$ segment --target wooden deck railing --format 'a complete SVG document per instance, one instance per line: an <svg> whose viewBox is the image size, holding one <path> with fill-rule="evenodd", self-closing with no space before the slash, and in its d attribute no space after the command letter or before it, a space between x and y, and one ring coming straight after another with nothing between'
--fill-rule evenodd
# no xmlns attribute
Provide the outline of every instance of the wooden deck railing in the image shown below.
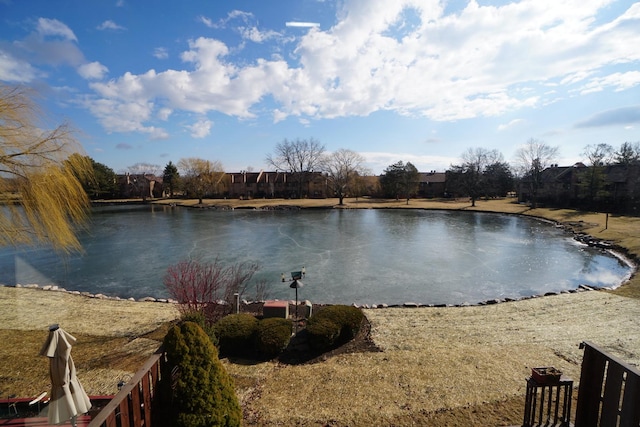
<svg viewBox="0 0 640 427"><path fill-rule="evenodd" d="M608 354L589 342L583 342L580 347L585 349L582 363L575 422L575 427L605 427L609 426L630 427L640 427L640 371L619 359Z"/></svg>
<svg viewBox="0 0 640 427"><path fill-rule="evenodd" d="M152 404L157 397L158 383L161 377L161 368L164 361L164 353L162 345L139 370L128 383L124 385L114 397L90 423L88 427L138 427L143 426L148 427L152 426Z"/></svg>

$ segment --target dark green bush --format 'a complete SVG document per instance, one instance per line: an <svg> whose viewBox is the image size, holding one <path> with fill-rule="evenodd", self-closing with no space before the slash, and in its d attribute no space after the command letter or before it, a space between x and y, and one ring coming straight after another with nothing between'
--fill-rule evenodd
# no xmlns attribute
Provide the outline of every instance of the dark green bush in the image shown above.
<svg viewBox="0 0 640 427"><path fill-rule="evenodd" d="M167 356L167 362L163 368L162 393L171 400L161 408L162 418L156 424L183 427L212 427L219 426L230 427L241 426L242 412L234 391L233 381L219 360L216 348L203 330L194 322L185 322L170 329L164 340L164 346Z"/></svg>
<svg viewBox="0 0 640 427"><path fill-rule="evenodd" d="M325 351L337 345L340 335L341 328L339 324L330 319L322 318L312 318L314 317L308 319L306 329L309 344L315 351Z"/></svg>
<svg viewBox="0 0 640 427"><path fill-rule="evenodd" d="M219 320L214 326L215 330L215 334L218 338L218 342L221 355L230 356L228 355L243 356L247 356L253 351L254 338L259 321L253 316L247 313L240 313L228 315Z"/></svg>
<svg viewBox="0 0 640 427"><path fill-rule="evenodd" d="M360 329L364 315L362 311L356 307L343 305L331 305L318 310L314 317L319 318L330 319L341 326L341 333L346 340L350 340L353 339Z"/></svg>
<svg viewBox="0 0 640 427"><path fill-rule="evenodd" d="M192 322L198 324L209 337L214 345L214 346L218 347L218 340L215 334L215 329L211 323L207 321L204 313L200 311L193 310L185 312L181 315L181 322Z"/></svg>
<svg viewBox="0 0 640 427"><path fill-rule="evenodd" d="M347 342L354 338L360 329L364 315L360 309L351 306L339 305L333 305L322 308L312 315L308 320L306 329L309 336L310 345L316 350L325 351Z"/></svg>
<svg viewBox="0 0 640 427"><path fill-rule="evenodd" d="M255 339L255 346L258 353L262 358L270 359L280 354L287 346L291 338L292 328L292 321L282 318L267 318L259 321L256 332Z"/></svg>

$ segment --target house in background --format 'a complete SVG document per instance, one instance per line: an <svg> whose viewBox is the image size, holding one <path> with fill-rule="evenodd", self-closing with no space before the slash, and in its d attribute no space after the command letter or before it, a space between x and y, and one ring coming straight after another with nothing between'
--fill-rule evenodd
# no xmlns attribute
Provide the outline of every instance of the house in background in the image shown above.
<svg viewBox="0 0 640 427"><path fill-rule="evenodd" d="M127 173L123 175L117 175L117 180L118 190L120 197L127 198L140 198L144 199L151 198L160 198L164 196L163 189L163 178L150 174L133 174Z"/></svg>
<svg viewBox="0 0 640 427"><path fill-rule="evenodd" d="M526 176L521 179L518 194L520 202L531 202L536 197L538 202L543 202L550 203L554 205L562 205L577 197L577 182L579 174L575 171L587 167L582 163L577 163L572 166L560 166L553 164L548 168L544 169L541 174L537 189L534 189L532 180Z"/></svg>
<svg viewBox="0 0 640 427"><path fill-rule="evenodd" d="M256 198L298 198L298 193L301 193L301 197L318 198L322 198L327 197L327 186L326 177L320 172L293 173L274 171L266 171L254 172L242 171L235 173L226 173L229 177L229 190L227 196L231 198L243 198L247 199Z"/></svg>
<svg viewBox="0 0 640 427"><path fill-rule="evenodd" d="M640 164L616 164L594 167L585 165L579 162L571 166L559 166L555 164L542 171L536 197L538 203L560 206L600 211L637 213L640 208ZM521 179L518 197L520 202L531 202L534 197L531 178L527 177Z"/></svg>
<svg viewBox="0 0 640 427"><path fill-rule="evenodd" d="M418 196L426 198L433 198L444 197L446 186L446 173L442 172L436 172L435 170L428 172L419 172L419 181Z"/></svg>

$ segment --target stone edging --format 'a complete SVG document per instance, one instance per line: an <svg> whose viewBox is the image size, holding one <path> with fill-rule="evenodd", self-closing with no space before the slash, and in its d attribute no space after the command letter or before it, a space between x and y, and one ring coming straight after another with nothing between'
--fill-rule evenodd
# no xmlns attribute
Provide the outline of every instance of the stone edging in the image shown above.
<svg viewBox="0 0 640 427"><path fill-rule="evenodd" d="M405 308L431 308L464 307L493 305L501 303L521 301L531 299L564 294L571 294L589 291L599 291L614 290L609 287L598 288L582 284L578 288L574 289L529 296L518 298L496 298L476 303L444 304L424 304L412 302L406 302L402 304L350 304L354 307L362 309ZM71 290L67 290L56 285L49 285L41 286L37 284L17 284L14 286L0 284L0 287L23 289L32 289L41 291L60 292L93 299L117 301L140 302L148 302L172 304L178 304L178 300L149 297L145 297L137 299L133 298L123 298L115 296L108 296L100 293L96 294ZM245 306L264 303L266 301L252 301L242 300L241 304ZM300 301L299 304L308 304L308 301ZM295 301L287 301L291 304L295 305ZM331 304L319 304L322 305L333 305Z"/></svg>
<svg viewBox="0 0 640 427"><path fill-rule="evenodd" d="M574 239L580 243L606 251L626 263L632 270L628 278L623 283L627 281L636 273L638 266L638 260L625 248L607 241L596 238L586 233L575 230L575 225L571 223L564 223L542 217L517 213L510 213L479 210L473 212L523 216L550 223L572 234ZM493 305L506 302L513 302L542 297L596 290L602 290L609 291L615 289L611 287L595 287L582 284L575 289L548 292L544 294L528 296L517 298L496 298L476 303L444 304L424 304L412 302L406 302L402 304L359 304L353 303L352 306L363 309L398 308L426 308L463 307ZM89 292L71 291L56 285L18 284L14 286L0 284L0 287L10 287L60 292L102 300L107 300L137 302L152 302L178 304L174 299L157 298L149 296L136 299L131 297L126 299L116 296L108 296L100 293L94 294ZM249 208L255 210L301 210L300 206L277 205L259 209ZM264 303L264 301L252 301L242 300L243 306L255 303ZM222 207L215 207L215 209L236 209L226 205ZM288 302L295 305L293 301Z"/></svg>

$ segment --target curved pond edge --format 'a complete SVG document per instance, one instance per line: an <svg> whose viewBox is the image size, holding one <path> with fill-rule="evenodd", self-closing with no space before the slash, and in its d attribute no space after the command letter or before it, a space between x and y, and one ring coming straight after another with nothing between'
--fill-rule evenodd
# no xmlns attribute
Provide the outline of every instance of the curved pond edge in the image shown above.
<svg viewBox="0 0 640 427"><path fill-rule="evenodd" d="M637 272L640 260L626 248L606 240L600 239L580 231L576 231L576 227L583 226L584 222L580 220L572 222L561 222L541 216L522 213L494 211L490 210L457 208L452 209L440 208L412 207L376 207L368 206L356 207L344 205L308 206L282 204L259 206L246 205L242 206L234 206L230 204L217 204L211 205L201 204L190 205L175 203L164 204L160 202L160 205L201 209L222 210L244 210L267 211L283 210L288 211L334 209L354 209L402 210L406 209L444 212L450 211L476 213L524 217L548 223L567 232L579 243L605 251L625 264L631 269L629 273L617 286L597 288L585 285L580 285L591 289L614 290L626 284ZM477 303L473 305L482 305L482 303Z"/></svg>
<svg viewBox="0 0 640 427"><path fill-rule="evenodd" d="M416 207L360 207L338 206L317 206L311 207L296 205L273 205L260 207L252 206L235 207L227 204L217 205L187 205L172 203L125 202L95 203L94 206L110 206L126 204L148 205L153 204L175 208L187 208L221 210L253 210L262 211L285 210L291 211L304 210L337 209L407 209L437 211L450 211L502 215L511 215L525 217L548 223L572 235L573 239L582 244L600 249L619 259L630 268L630 272L621 283L613 287L595 287L583 284L574 289L559 291L553 291L542 294L513 298L496 298L473 303L465 302L457 304L424 304L410 301L402 304L351 304L352 306L364 309L395 308L430 308L484 306L550 296L591 291L610 291L618 288L628 282L637 272L639 263L637 257L624 247L577 230L575 228L584 225L582 221L570 222L561 222L540 216L520 213L484 210L476 209L472 210ZM20 284L13 286L0 284L0 287L10 287L69 293L73 295L96 299L137 302L148 302L178 304L176 300L169 298L157 298L150 296L136 299L105 295L100 293L96 294L65 289L56 285ZM241 304L245 306L265 301L252 301L242 300ZM296 304L293 300L289 304Z"/></svg>
<svg viewBox="0 0 640 427"><path fill-rule="evenodd" d="M459 304L424 304L413 302L407 302L400 304L387 304L383 303L377 304L350 304L351 306L362 309L405 308L433 308L485 306L533 299L564 294L572 294L591 291L607 291L615 289L611 287L594 287L582 284L575 289L554 292L556 291L547 292L543 294L520 297L521 298L497 298L475 303L464 302ZM15 286L0 284L4 288L27 289L36 291L53 292L62 292L71 295L92 299L141 303L145 302L149 303L180 304L176 300L169 298L168 299L151 297L136 298L123 298L116 296L110 296L99 293L95 294L66 289L56 285L16 284ZM256 304L262 304L267 301L254 301L243 300L239 303L244 307ZM308 301L298 301L300 307L311 302ZM295 300L289 300L288 303L295 306ZM337 305L335 304L318 304L321 305Z"/></svg>

